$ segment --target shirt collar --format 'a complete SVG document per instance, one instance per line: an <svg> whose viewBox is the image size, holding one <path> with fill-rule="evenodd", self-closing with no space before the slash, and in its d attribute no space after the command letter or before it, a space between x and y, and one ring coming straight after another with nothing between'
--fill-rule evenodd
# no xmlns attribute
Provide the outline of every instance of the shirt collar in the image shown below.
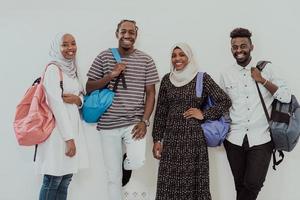
<svg viewBox="0 0 300 200"><path fill-rule="evenodd" d="M253 60L255 60L252 56L252 58L248 65L244 67L241 66L236 63L233 65L238 68L239 71L245 70L250 71L252 67L256 67L256 62Z"/></svg>

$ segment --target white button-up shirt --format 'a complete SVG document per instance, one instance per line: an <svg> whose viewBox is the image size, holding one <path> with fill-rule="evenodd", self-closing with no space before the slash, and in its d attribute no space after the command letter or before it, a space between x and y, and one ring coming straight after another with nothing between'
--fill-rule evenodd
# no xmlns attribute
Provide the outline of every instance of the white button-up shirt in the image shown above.
<svg viewBox="0 0 300 200"><path fill-rule="evenodd" d="M231 126L230 131L228 135L227 140L236 145L242 146L245 135L248 137L249 146L260 145L269 142L271 139L269 131L269 127L259 96L254 79L251 76L251 67L256 67L256 61L252 61L245 67L235 64L227 68L221 75L220 86L229 96L232 102L232 107L230 108ZM270 115L272 107L271 105L274 99L276 99L282 102L290 102L291 96L290 91L284 81L274 74L272 70L272 64L267 64L261 73L263 77L277 86L278 90L272 95L263 85L259 83L260 90L264 99L267 108Z"/></svg>

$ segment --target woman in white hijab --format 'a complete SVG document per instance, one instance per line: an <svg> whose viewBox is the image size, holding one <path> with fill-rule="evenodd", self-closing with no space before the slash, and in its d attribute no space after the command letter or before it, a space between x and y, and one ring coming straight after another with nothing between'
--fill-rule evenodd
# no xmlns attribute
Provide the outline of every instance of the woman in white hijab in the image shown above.
<svg viewBox="0 0 300 200"><path fill-rule="evenodd" d="M194 79L194 78L197 74L199 70L199 68L195 60L192 52L190 47L187 44L183 43L178 43L172 48L173 50L171 53L171 59L170 74L169 78L172 84L176 87L180 87L185 85ZM175 55L175 51L177 51L181 54L178 55L186 59L183 59L184 63L180 60L175 60ZM181 64L182 62L182 66L178 66ZM173 60L174 58L174 62L173 64Z"/></svg>
<svg viewBox="0 0 300 200"><path fill-rule="evenodd" d="M207 146L201 126L204 120L216 119L221 117L228 110L231 105L231 101L224 91L219 87L207 73L204 74L203 81L203 90L201 98L196 96L196 86L197 74L199 69L195 61L190 47L186 44L182 43L178 43L173 46L171 50L171 65L170 72L163 77L160 88L154 121L153 132L153 154L155 158L160 160L157 185L156 200L176 199L177 200L211 200L209 185L209 167ZM208 96L214 100L215 105L204 112L202 108Z"/></svg>
<svg viewBox="0 0 300 200"><path fill-rule="evenodd" d="M48 104L52 111L55 118L55 127L47 140L38 146L36 164L38 172L43 175L43 183L41 187L39 200L67 200L67 195L68 187L71 181L73 174L78 172L79 169L88 167L86 143L79 111L83 103L82 98L83 88L77 76L76 55L77 48L75 38L70 34L58 34L53 40L49 54L51 63L47 68L44 79L44 85ZM60 70L62 74L63 81L62 88L60 86Z"/></svg>

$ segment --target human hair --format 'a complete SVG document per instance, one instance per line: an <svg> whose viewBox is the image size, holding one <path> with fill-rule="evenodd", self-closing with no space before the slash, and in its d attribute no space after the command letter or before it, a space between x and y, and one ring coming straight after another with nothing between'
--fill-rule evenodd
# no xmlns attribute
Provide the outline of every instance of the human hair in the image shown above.
<svg viewBox="0 0 300 200"><path fill-rule="evenodd" d="M251 44L252 44L251 38L252 34L249 30L245 28L242 28L238 27L240 28L235 28L235 29L231 31L230 35L231 39L233 39L239 37L243 37L248 38Z"/></svg>
<svg viewBox="0 0 300 200"><path fill-rule="evenodd" d="M120 21L117 26L116 33L120 32L119 31L120 26L124 23L127 22L133 23L135 27L136 33L138 30L138 26L137 26L135 21L134 20L124 19Z"/></svg>

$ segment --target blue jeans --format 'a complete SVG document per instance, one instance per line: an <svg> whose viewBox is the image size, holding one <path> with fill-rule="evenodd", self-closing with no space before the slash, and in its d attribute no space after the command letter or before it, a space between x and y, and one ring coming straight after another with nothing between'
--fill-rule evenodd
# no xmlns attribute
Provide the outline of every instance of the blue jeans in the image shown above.
<svg viewBox="0 0 300 200"><path fill-rule="evenodd" d="M40 192L39 200L66 200L67 198L68 187L72 179L73 174L66 174L68 175L60 176L44 175L43 182Z"/></svg>

